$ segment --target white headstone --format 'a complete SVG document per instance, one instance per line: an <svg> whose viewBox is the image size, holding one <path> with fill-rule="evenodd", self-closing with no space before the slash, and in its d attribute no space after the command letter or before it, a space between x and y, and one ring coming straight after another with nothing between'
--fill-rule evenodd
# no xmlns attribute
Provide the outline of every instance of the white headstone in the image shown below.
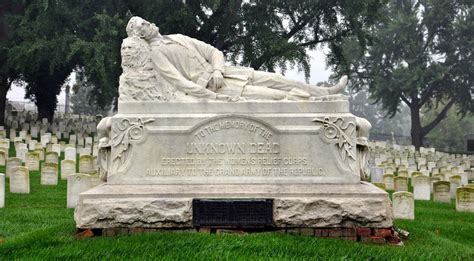
<svg viewBox="0 0 474 261"><path fill-rule="evenodd" d="M403 191L399 192L396 192L392 194L393 202L393 210L394 218L397 219L405 219L414 220L414 201L413 194L409 192Z"/></svg>
<svg viewBox="0 0 474 261"><path fill-rule="evenodd" d="M73 134L74 135L70 135L69 138L69 144L73 144L75 145L77 141L77 136Z"/></svg>
<svg viewBox="0 0 474 261"><path fill-rule="evenodd" d="M52 147L52 152L56 152L59 156L61 153L61 145L59 144L53 144Z"/></svg>
<svg viewBox="0 0 474 261"><path fill-rule="evenodd" d="M76 149L72 147L66 147L64 151L65 151L65 159L67 159L71 160L76 161Z"/></svg>
<svg viewBox="0 0 474 261"><path fill-rule="evenodd" d="M7 158L6 167L6 177L10 177L12 168L23 165L21 159L14 157L9 157L11 158Z"/></svg>
<svg viewBox="0 0 474 261"><path fill-rule="evenodd" d="M91 155L91 149L90 147L86 147L81 149L80 150L80 156L87 155Z"/></svg>
<svg viewBox="0 0 474 261"><path fill-rule="evenodd" d="M31 127L31 137L34 138L38 138L38 127Z"/></svg>
<svg viewBox="0 0 474 261"><path fill-rule="evenodd" d="M408 191L408 178L404 177L394 177L394 187L395 191Z"/></svg>
<svg viewBox="0 0 474 261"><path fill-rule="evenodd" d="M16 149L16 157L22 160L22 162L26 162L27 158L28 149L24 147L23 147Z"/></svg>
<svg viewBox="0 0 474 261"><path fill-rule="evenodd" d="M27 154L27 158L26 165L29 169L31 171L39 171L40 162L40 158L38 153L36 152L30 152Z"/></svg>
<svg viewBox="0 0 474 261"><path fill-rule="evenodd" d="M79 198L79 194L91 188L91 176L86 174L78 173L77 174L73 174L68 176L67 179L67 207L70 208L75 208L78 200Z"/></svg>
<svg viewBox="0 0 474 261"><path fill-rule="evenodd" d="M50 135L46 134L45 134L41 136L41 140L40 141L43 147L46 147L47 145L51 140L51 139Z"/></svg>
<svg viewBox="0 0 474 261"><path fill-rule="evenodd" d="M414 190L414 199L419 200L430 200L430 193L431 181L429 176L425 176L421 175L423 176L418 176L412 179Z"/></svg>
<svg viewBox="0 0 474 261"><path fill-rule="evenodd" d="M85 140L85 145L92 145L93 144L93 140L92 137L86 137Z"/></svg>
<svg viewBox="0 0 474 261"><path fill-rule="evenodd" d="M456 194L456 211L469 212L474 212L474 187L465 186L467 187L462 187L457 189Z"/></svg>
<svg viewBox="0 0 474 261"><path fill-rule="evenodd" d="M394 184L394 175L392 174L385 174L383 177L383 183L385 184L385 188L388 190L393 190L395 189Z"/></svg>
<svg viewBox="0 0 474 261"><path fill-rule="evenodd" d="M35 140L30 140L28 144L28 147L30 151L35 150L35 144L38 142Z"/></svg>
<svg viewBox="0 0 474 261"><path fill-rule="evenodd" d="M454 175L449 178L450 184L451 197L453 200L456 196L456 189L462 185L461 183L462 181L460 176L458 175Z"/></svg>
<svg viewBox="0 0 474 261"><path fill-rule="evenodd" d="M84 156L80 156L79 163L79 172L82 173L88 174L92 172L93 170L93 157L89 155L82 155Z"/></svg>
<svg viewBox="0 0 474 261"><path fill-rule="evenodd" d="M372 183L376 183L383 182L384 169L379 167L374 167L370 168L371 181Z"/></svg>
<svg viewBox="0 0 474 261"><path fill-rule="evenodd" d="M3 208L5 204L5 175L0 173L0 208Z"/></svg>
<svg viewBox="0 0 474 261"><path fill-rule="evenodd" d="M5 166L6 164L6 160L8 156L8 152L6 150L2 149L0 149L0 164L1 166Z"/></svg>
<svg viewBox="0 0 474 261"><path fill-rule="evenodd" d="M450 182L446 181L437 181L433 183L433 201L435 202L450 203L451 199L450 186Z"/></svg>
<svg viewBox="0 0 474 261"><path fill-rule="evenodd" d="M57 168L57 164L53 163L44 163L41 169L41 185L57 185L58 183L58 177Z"/></svg>
<svg viewBox="0 0 474 261"><path fill-rule="evenodd" d="M10 192L13 193L22 193L29 194L30 192L30 188L29 171L27 167L19 166L11 168L10 183Z"/></svg>
<svg viewBox="0 0 474 261"><path fill-rule="evenodd" d="M58 153L51 151L46 153L45 162L48 163L53 163L58 164Z"/></svg>
<svg viewBox="0 0 474 261"><path fill-rule="evenodd" d="M61 179L63 180L67 180L67 177L70 175L76 174L76 161L66 159L61 161Z"/></svg>
<svg viewBox="0 0 474 261"><path fill-rule="evenodd" d="M10 140L8 139L1 139L0 142L0 148L3 148L7 150L8 151L10 147Z"/></svg>

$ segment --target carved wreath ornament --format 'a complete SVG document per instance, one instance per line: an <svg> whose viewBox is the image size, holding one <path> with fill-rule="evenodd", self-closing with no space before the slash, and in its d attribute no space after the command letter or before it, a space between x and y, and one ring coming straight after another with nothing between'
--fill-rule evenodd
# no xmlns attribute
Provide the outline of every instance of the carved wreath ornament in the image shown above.
<svg viewBox="0 0 474 261"><path fill-rule="evenodd" d="M355 165L354 165L356 158L353 152L353 148L355 147L355 143L352 136L356 129L356 126L354 122L349 122L345 123L343 118L336 118L333 120L331 120L327 117L323 118L317 118L313 119L313 122L319 122L323 124L324 132L324 136L329 140L335 142L335 143L339 150L339 154L343 163L349 166L351 170L355 170Z"/></svg>
<svg viewBox="0 0 474 261"><path fill-rule="evenodd" d="M139 141L143 136L145 132L144 125L154 121L154 119L143 120L140 118L138 118L136 123L132 123L127 119L123 119L119 122L114 123L112 129L114 130L112 140L112 145L113 149L112 154L112 159L114 166L114 170L118 171L122 170L125 165L128 156L131 152L131 141Z"/></svg>

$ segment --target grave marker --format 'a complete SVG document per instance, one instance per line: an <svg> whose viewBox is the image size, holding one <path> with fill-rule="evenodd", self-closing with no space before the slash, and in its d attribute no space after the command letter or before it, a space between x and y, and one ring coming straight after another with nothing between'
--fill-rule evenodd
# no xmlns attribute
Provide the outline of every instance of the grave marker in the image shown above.
<svg viewBox="0 0 474 261"><path fill-rule="evenodd" d="M414 178L413 179L414 195L414 199L421 200L430 200L430 193L431 181L429 176L418 176Z"/></svg>
<svg viewBox="0 0 474 261"><path fill-rule="evenodd" d="M393 198L393 210L394 218L399 219L406 219L413 220L415 219L414 212L414 199L413 194L409 192L402 191L400 192L394 192L392 196Z"/></svg>
<svg viewBox="0 0 474 261"><path fill-rule="evenodd" d="M16 166L11 169L10 184L10 192L12 193L16 193L29 194L30 192L30 186L29 171L27 167L21 166Z"/></svg>
<svg viewBox="0 0 474 261"><path fill-rule="evenodd" d="M67 179L67 208L75 208L78 200L79 198L79 194L91 188L91 176L86 174L78 173L77 174L73 174L68 176Z"/></svg>
<svg viewBox="0 0 474 261"><path fill-rule="evenodd" d="M404 177L394 177L394 187L395 191L408 191L408 178Z"/></svg>
<svg viewBox="0 0 474 261"><path fill-rule="evenodd" d="M474 189L473 187L469 187L465 186L467 187L461 187L456 190L456 211L467 212L474 212Z"/></svg>
<svg viewBox="0 0 474 261"><path fill-rule="evenodd" d="M67 177L70 175L76 174L76 161L66 159L61 161L61 179L63 180L67 180Z"/></svg>
<svg viewBox="0 0 474 261"><path fill-rule="evenodd" d="M450 203L451 199L450 186L450 182L446 181L435 181L433 185L433 198L434 202Z"/></svg>
<svg viewBox="0 0 474 261"><path fill-rule="evenodd" d="M36 152L30 152L27 154L27 158L26 165L29 169L31 171L39 171L40 162L40 158L38 153Z"/></svg>
<svg viewBox="0 0 474 261"><path fill-rule="evenodd" d="M44 163L41 169L41 185L57 185L58 183L58 175L57 171L58 169L57 164L53 163Z"/></svg>
<svg viewBox="0 0 474 261"><path fill-rule="evenodd" d="M2 173L0 173L0 208L3 208L5 204L5 175Z"/></svg>
<svg viewBox="0 0 474 261"><path fill-rule="evenodd" d="M79 172L82 173L88 174L92 172L93 168L93 157L90 155L81 155L79 159Z"/></svg>

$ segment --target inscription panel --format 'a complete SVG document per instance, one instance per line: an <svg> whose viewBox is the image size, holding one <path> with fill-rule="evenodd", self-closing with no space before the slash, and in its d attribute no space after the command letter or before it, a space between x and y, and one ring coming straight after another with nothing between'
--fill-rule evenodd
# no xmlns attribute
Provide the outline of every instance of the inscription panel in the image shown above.
<svg viewBox="0 0 474 261"><path fill-rule="evenodd" d="M297 130L280 130L258 119L250 117L233 115L224 117L217 117L201 123L188 130L171 130L165 131L158 127L145 125L146 131L141 132L140 141L126 147L127 154L129 158L119 159L128 166L121 165L117 167L117 171L110 176L109 183L122 183L135 179L135 183L173 183L173 181L187 181L195 183L205 183L211 180L218 183L233 182L255 182L266 183L272 180L286 181L294 177L301 177L296 183L314 180L352 183L358 181L358 177L352 174L349 169L344 169L333 155L338 155L337 146L329 144L320 137L319 128L314 124L309 128Z"/></svg>

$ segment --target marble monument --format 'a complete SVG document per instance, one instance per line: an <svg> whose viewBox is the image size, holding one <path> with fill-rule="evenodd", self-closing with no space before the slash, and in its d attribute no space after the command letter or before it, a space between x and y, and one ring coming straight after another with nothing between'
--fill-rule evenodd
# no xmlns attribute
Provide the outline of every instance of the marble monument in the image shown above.
<svg viewBox="0 0 474 261"><path fill-rule="evenodd" d="M222 52L208 44L183 35L161 35L156 25L134 16L127 25L128 38L124 39L121 50L123 72L120 78L118 114L101 120L98 126L99 145L98 157L99 175L105 183L80 194L75 211L76 226L81 229L94 228L101 229L121 227L160 228L196 228L197 201L246 203L261 200L270 203L270 227L281 228L359 227L392 228L392 213L390 200L386 192L365 181L368 171L366 167L367 139L371 123L350 113L347 97L341 94L347 83L347 77L343 77L336 85L329 87L318 86L289 80L278 74L258 71L248 68L225 65Z"/></svg>

